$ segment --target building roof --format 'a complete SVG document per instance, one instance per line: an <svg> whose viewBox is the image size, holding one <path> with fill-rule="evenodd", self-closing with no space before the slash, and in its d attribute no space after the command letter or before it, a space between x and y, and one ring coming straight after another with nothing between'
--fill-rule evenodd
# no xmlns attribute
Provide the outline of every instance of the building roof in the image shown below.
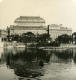
<svg viewBox="0 0 76 80"><path fill-rule="evenodd" d="M38 16L21 16L17 18L16 17L15 23L45 23L45 20L42 18Z"/></svg>
<svg viewBox="0 0 76 80"><path fill-rule="evenodd" d="M71 30L72 32L72 29L67 27L63 27L63 25L61 24L57 25L59 24L51 24L50 27L50 29L59 30Z"/></svg>

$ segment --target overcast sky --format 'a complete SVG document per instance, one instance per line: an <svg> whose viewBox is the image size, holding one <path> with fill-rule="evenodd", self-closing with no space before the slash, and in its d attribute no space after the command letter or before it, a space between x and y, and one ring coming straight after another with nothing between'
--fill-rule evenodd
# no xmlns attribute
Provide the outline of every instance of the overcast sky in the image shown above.
<svg viewBox="0 0 76 80"><path fill-rule="evenodd" d="M23 16L40 16L46 20L46 24L64 24L64 25L73 29L73 31L76 31L76 0L0 0L0 28L6 28L6 26L8 26L12 24L16 17Z"/></svg>

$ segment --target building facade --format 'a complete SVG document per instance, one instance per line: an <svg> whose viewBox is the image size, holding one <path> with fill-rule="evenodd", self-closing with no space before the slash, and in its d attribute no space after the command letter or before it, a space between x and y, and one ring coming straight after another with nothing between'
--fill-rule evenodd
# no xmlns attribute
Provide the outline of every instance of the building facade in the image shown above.
<svg viewBox="0 0 76 80"><path fill-rule="evenodd" d="M41 34L46 33L46 29L45 20L42 18L34 16L21 16L15 19L17 20L14 21L14 25L11 25L10 28L10 35L14 35L17 34L21 35L23 33L31 32L35 34Z"/></svg>
<svg viewBox="0 0 76 80"><path fill-rule="evenodd" d="M7 39L7 34L8 36L7 30L0 30L0 38L3 42L4 41Z"/></svg>
<svg viewBox="0 0 76 80"><path fill-rule="evenodd" d="M17 18L16 18L13 25L11 25L9 29L10 29L10 35L16 35L16 34L20 35L24 33L31 32L35 34L35 35L38 34L48 33L47 30L48 32L48 27L47 27L44 19L40 17L36 16L21 16ZM59 24L52 24L50 25L49 26L49 31L50 37L51 37L53 41L59 36L64 34L71 35L72 35L72 29L65 27L64 28L62 24L57 25Z"/></svg>
<svg viewBox="0 0 76 80"><path fill-rule="evenodd" d="M50 37L51 37L53 41L59 36L64 34L71 35L72 35L72 29L71 28L63 27L63 25L61 24L57 25L59 24L52 24L50 25L49 26L49 31Z"/></svg>

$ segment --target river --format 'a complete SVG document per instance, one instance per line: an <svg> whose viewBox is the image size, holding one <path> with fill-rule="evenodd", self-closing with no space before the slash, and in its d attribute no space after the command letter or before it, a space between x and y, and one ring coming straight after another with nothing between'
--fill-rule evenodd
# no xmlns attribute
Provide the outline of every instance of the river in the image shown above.
<svg viewBox="0 0 76 80"><path fill-rule="evenodd" d="M17 48L0 48L0 80L76 80L76 49L62 50L56 50L58 51L51 50L47 51L49 50L42 51L44 50L35 49L33 47L33 49Z"/></svg>

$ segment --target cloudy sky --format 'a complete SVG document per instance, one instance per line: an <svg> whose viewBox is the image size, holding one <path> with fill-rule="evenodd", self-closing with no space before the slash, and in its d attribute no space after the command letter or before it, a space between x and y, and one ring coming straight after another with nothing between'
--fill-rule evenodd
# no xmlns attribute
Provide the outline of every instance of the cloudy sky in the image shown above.
<svg viewBox="0 0 76 80"><path fill-rule="evenodd" d="M76 31L76 0L0 0L0 28L6 28L6 26L8 26L12 24L16 17L18 17L22 15L25 16L40 16L46 20L46 24L64 24L64 25L73 29L73 31Z"/></svg>

